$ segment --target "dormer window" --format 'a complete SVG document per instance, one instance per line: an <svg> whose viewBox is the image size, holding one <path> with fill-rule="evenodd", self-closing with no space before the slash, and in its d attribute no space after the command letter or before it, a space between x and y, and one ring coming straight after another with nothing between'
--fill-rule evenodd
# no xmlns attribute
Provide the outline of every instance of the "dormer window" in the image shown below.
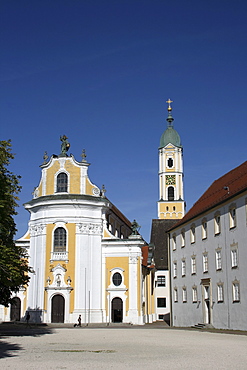
<svg viewBox="0 0 247 370"><path fill-rule="evenodd" d="M230 229L232 229L236 227L236 208L237 207L233 206L229 209L229 215L230 225Z"/></svg>
<svg viewBox="0 0 247 370"><path fill-rule="evenodd" d="M215 234L215 235L219 235L221 231L220 216L220 215L221 214L217 213L214 218Z"/></svg>
<svg viewBox="0 0 247 370"><path fill-rule="evenodd" d="M202 237L203 241L205 239L207 239L207 221L205 218L202 222Z"/></svg>
<svg viewBox="0 0 247 370"><path fill-rule="evenodd" d="M62 172L63 173L59 173L57 177L57 190L55 191L60 192L67 192L68 186L68 177L66 173Z"/></svg>
<svg viewBox="0 0 247 370"><path fill-rule="evenodd" d="M194 243L195 243L195 225L193 225L195 224L191 225L190 232L190 238L191 244Z"/></svg>

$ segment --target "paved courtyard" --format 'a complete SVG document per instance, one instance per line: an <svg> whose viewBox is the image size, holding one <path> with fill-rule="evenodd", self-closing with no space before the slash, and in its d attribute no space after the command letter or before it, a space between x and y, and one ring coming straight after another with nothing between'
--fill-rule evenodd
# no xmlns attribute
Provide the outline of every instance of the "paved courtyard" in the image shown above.
<svg viewBox="0 0 247 370"><path fill-rule="evenodd" d="M204 332L193 330L182 330L159 327L132 327L70 328L60 327L56 328L48 326L27 328L16 325L0 325L0 369L7 369L78 369L139 369L143 368L162 369L247 369L247 335Z"/></svg>

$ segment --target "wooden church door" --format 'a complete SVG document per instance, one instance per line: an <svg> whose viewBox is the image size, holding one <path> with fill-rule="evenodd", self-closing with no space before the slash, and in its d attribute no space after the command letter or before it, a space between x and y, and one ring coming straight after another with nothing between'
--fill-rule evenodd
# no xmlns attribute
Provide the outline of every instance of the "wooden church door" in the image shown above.
<svg viewBox="0 0 247 370"><path fill-rule="evenodd" d="M54 296L53 296L51 304L52 307L51 312L51 322L56 323L63 323L64 321L64 313L65 301L63 296L58 294Z"/></svg>
<svg viewBox="0 0 247 370"><path fill-rule="evenodd" d="M121 298L120 298L117 297L112 300L112 322L122 322L123 318L123 303Z"/></svg>
<svg viewBox="0 0 247 370"><path fill-rule="evenodd" d="M11 302L10 319L12 321L20 321L21 306L21 302L20 298L16 297L13 300L12 304Z"/></svg>

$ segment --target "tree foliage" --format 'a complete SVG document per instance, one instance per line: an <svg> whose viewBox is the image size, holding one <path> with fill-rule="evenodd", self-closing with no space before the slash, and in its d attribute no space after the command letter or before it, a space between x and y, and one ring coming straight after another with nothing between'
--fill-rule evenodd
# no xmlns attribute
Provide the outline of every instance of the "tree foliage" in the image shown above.
<svg viewBox="0 0 247 370"><path fill-rule="evenodd" d="M14 236L16 232L16 227L13 216L17 214L15 209L17 206L18 194L21 189L19 182L20 176L17 176L8 170L10 160L14 158L14 156L11 151L11 140L7 141L0 141L0 304L7 306L11 301L11 296L13 292L18 292L22 286L28 283L29 279L28 274L31 270L28 266L26 250L14 244Z"/></svg>

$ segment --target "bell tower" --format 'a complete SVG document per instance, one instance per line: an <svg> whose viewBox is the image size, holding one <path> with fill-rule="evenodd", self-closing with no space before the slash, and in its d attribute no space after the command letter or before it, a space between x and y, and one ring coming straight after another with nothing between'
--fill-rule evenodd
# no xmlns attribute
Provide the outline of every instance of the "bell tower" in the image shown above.
<svg viewBox="0 0 247 370"><path fill-rule="evenodd" d="M183 149L181 143L180 136L174 128L173 125L174 118L172 116L172 109L171 105L172 101L169 99L167 102L168 106L167 128L163 133L160 140L159 153L159 190L158 213L158 219L181 219L185 213L185 207L183 187Z"/></svg>

